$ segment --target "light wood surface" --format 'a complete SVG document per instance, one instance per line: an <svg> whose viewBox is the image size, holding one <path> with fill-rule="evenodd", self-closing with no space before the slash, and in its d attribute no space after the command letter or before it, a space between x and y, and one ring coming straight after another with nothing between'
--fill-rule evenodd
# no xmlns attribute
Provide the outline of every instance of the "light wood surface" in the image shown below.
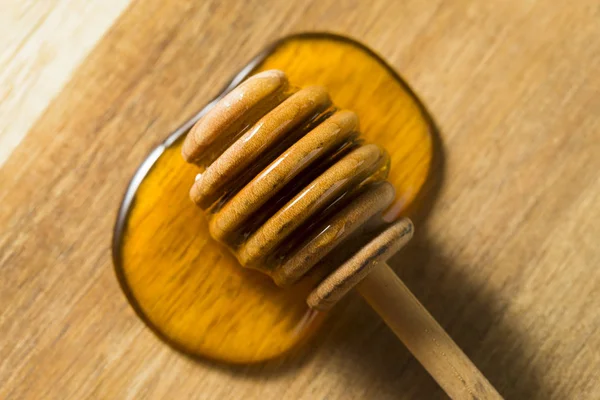
<svg viewBox="0 0 600 400"><path fill-rule="evenodd" d="M5 161L50 102L65 84L76 67L128 4L131 0L0 0L0 167Z"/></svg>
<svg viewBox="0 0 600 400"><path fill-rule="evenodd" d="M130 176L151 147L208 100L233 73L269 41L294 30L324 29L347 33L369 44L395 66L419 93L437 120L446 149L446 176L438 202L412 246L401 254L397 273L497 389L507 398L571 398L592 399L600 397L600 278L597 269L600 262L600 77L600 9L596 1L408 2L375 1L349 4L324 0L300 4L258 2L240 3L136 1L121 17L14 151L0 172L0 264L0 398L428 398L442 396L441 390L362 301L354 296L339 306L320 334L298 355L266 365L236 369L191 361L167 348L138 320L121 293L112 270L109 245L116 209Z"/></svg>

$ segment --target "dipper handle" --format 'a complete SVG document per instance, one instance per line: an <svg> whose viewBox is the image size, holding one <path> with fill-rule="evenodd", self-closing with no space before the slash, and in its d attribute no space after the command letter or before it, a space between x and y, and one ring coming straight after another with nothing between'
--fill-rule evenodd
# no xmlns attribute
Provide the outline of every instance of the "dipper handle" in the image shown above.
<svg viewBox="0 0 600 400"><path fill-rule="evenodd" d="M384 262L380 262L357 286L358 291L370 305L374 309L429 373L452 399L503 399L496 390L429 313L388 265Z"/></svg>

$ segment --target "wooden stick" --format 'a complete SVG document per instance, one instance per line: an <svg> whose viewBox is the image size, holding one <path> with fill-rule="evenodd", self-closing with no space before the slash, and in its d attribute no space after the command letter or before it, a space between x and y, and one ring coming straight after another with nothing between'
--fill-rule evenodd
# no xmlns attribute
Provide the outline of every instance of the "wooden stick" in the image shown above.
<svg viewBox="0 0 600 400"><path fill-rule="evenodd" d="M357 286L358 291L387 324L449 396L453 399L503 399L495 389L410 291L401 280L385 262L380 262Z"/></svg>

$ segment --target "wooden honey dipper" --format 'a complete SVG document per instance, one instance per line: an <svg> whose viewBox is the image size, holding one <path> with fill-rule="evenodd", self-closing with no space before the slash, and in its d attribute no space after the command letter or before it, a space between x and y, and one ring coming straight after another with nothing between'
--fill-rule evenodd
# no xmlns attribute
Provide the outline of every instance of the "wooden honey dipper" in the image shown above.
<svg viewBox="0 0 600 400"><path fill-rule="evenodd" d="M362 144L358 131L358 117L353 112L334 108L326 90L320 87L291 88L284 72L273 70L255 74L225 96L193 127L181 148L184 159L204 169L192 186L190 196L197 205L208 212L211 236L229 247L242 265L268 274L280 287L293 284L307 274L319 277L320 281L307 298L308 306L318 310L328 310L354 286L452 399L501 398L494 388L445 332L385 262L405 245L413 235L413 224L407 217L386 225L380 215L394 201L394 187L386 181L389 159L384 150L373 144ZM336 265L335 253L349 253L360 242L361 248ZM363 238L374 237L365 244Z"/></svg>

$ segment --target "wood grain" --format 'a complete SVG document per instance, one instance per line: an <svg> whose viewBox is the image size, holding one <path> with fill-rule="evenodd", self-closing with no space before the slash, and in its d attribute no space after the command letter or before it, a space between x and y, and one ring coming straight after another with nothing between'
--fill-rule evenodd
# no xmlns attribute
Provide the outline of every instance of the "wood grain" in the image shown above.
<svg viewBox="0 0 600 400"><path fill-rule="evenodd" d="M74 70L130 1L126 0L63 0L47 1L25 0L0 0L0 89L0 100L2 104L0 111L0 166L4 163L13 150L31 128L33 124L64 85Z"/></svg>
<svg viewBox="0 0 600 400"><path fill-rule="evenodd" d="M506 398L600 398L600 278L598 274L600 225L600 80L597 73L600 62L600 8L595 0L557 1L456 2L380 1L343 3L324 0L298 4L279 2L207 2L143 0L135 2L116 23L10 157L0 172L0 254L1 270L0 293L0 398L439 398L441 390L364 303L354 297L345 303L303 354L260 367L234 368L194 362L170 350L154 337L137 318L121 294L112 271L109 248L112 224L126 182L148 150L184 119L205 103L235 70L271 40L291 31L323 29L348 33L372 46L403 74L428 105L441 129L446 151L446 178L439 199L414 245L402 254L401 278L495 386Z"/></svg>

